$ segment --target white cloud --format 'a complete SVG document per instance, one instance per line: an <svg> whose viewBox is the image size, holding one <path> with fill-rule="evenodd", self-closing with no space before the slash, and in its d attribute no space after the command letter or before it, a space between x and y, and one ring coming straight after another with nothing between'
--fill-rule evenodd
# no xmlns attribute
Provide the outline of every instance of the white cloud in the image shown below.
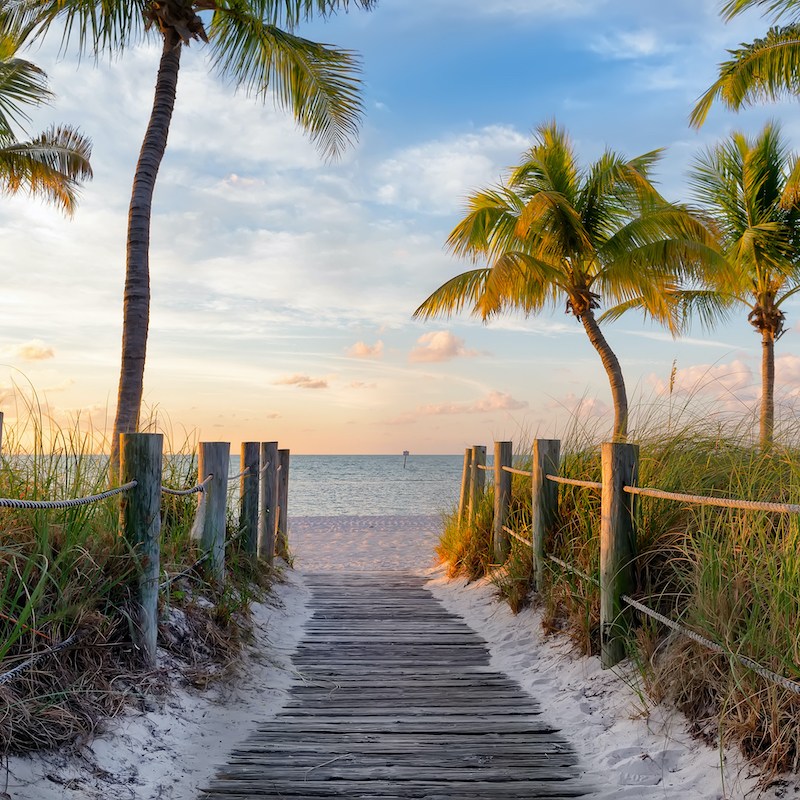
<svg viewBox="0 0 800 800"><path fill-rule="evenodd" d="M350 356L358 358L379 358L383 355L384 344L382 340L378 340L374 345L369 345L362 341L357 342L349 348L347 352Z"/></svg>
<svg viewBox="0 0 800 800"><path fill-rule="evenodd" d="M594 52L606 57L623 60L644 58L669 52L674 48L661 39L653 29L641 29L632 31L618 31L611 34L603 34L596 37L590 44L590 49Z"/></svg>
<svg viewBox="0 0 800 800"><path fill-rule="evenodd" d="M497 182L506 168L517 161L520 154L530 142L527 137L510 127L495 125L486 127L476 132L461 134L454 137L421 143L397 152L378 165L375 170L377 199L385 205L398 206L406 210L439 214L450 214L462 207L464 198L472 191Z"/></svg>
<svg viewBox="0 0 800 800"><path fill-rule="evenodd" d="M478 355L477 351L466 349L464 340L448 331L439 331L423 334L417 341L417 345L411 351L409 355L409 361L413 363L432 363L448 361L461 357L473 357Z"/></svg>

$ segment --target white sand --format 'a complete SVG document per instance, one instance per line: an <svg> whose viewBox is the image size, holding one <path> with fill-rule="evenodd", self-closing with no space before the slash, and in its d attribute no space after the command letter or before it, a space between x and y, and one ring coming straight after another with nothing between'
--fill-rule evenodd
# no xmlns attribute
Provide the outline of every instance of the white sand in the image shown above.
<svg viewBox="0 0 800 800"><path fill-rule="evenodd" d="M742 800L759 796L753 789L755 782L736 753L721 754L689 737L681 715L645 706L632 671L601 670L598 658L574 658L563 640L543 637L538 614L529 609L514 617L506 605L495 601L488 582L446 581L442 570L431 566L440 523L438 517L307 517L290 519L290 536L298 567L289 584L277 588L278 606L265 605L256 607L257 641L245 656L241 674L232 684L202 693L179 691L151 713L128 713L74 756L61 753L9 761L7 796L17 800L117 800L195 800L198 791L257 720L274 715L285 702L292 677L289 658L299 639L308 613L302 573L346 569L418 571L431 577L429 588L449 610L459 614L488 641L494 666L512 676L541 703L544 714L576 748L588 779L598 790L594 800ZM788 786L759 795L765 799L800 797L800 784L793 780Z"/></svg>

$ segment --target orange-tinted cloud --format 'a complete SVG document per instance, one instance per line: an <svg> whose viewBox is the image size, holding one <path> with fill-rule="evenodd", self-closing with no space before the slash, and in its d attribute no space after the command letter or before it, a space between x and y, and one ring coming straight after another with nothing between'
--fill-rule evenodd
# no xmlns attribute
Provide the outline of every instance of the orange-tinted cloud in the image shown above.
<svg viewBox="0 0 800 800"><path fill-rule="evenodd" d="M417 344L411 351L409 355L409 361L413 363L431 363L448 361L460 357L473 357L478 355L478 351L465 349L464 340L448 331L438 331L424 334L417 340Z"/></svg>
<svg viewBox="0 0 800 800"><path fill-rule="evenodd" d="M348 355L358 358L380 358L383 352L384 344L382 340L378 340L374 345L369 345L362 341L356 343L348 349Z"/></svg>
<svg viewBox="0 0 800 800"><path fill-rule="evenodd" d="M295 374L283 377L274 382L277 385L291 385L306 389L324 389L328 388L328 381L325 379L316 379L304 374Z"/></svg>
<svg viewBox="0 0 800 800"><path fill-rule="evenodd" d="M47 360L53 358L55 354L54 349L38 339L35 339L21 344L16 351L16 356L26 361L36 361Z"/></svg>

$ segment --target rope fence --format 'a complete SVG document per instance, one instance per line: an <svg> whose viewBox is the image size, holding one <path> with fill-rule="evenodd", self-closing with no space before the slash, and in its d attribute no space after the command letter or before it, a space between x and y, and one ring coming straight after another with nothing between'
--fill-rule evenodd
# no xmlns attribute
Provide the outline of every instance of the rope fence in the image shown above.
<svg viewBox="0 0 800 800"><path fill-rule="evenodd" d="M79 498L59 500L46 500L40 501L5 498L0 498L0 507L31 510L50 509L62 509L86 505L106 499L130 490L138 485L137 481L133 480L118 487L104 492Z"/></svg>
<svg viewBox="0 0 800 800"><path fill-rule="evenodd" d="M0 674L0 686L4 685L12 680L39 661L44 658L55 654L72 646L85 636L87 635L88 631L78 631L58 644L52 647L37 653L5 673Z"/></svg>
<svg viewBox="0 0 800 800"><path fill-rule="evenodd" d="M242 551L249 557L263 559L271 569L278 544L278 554L285 554L288 532L287 515L290 450L277 450L277 442L247 442L242 444L241 471L229 477L230 444L226 442L199 442L198 472L207 476L194 486L179 489L163 485L163 434L121 434L119 467L121 486L93 495L62 500L29 500L0 497L0 507L31 510L68 508L98 502L137 488L121 506L119 533L138 562L135 583L137 587L132 630L133 643L148 667L155 667L158 632L158 595L177 579L189 575L202 565L207 565L206 578L222 587L226 578L225 549L231 544L243 538ZM173 576L161 572L161 496L187 496L199 495L190 535L202 552L191 565ZM239 530L226 541L229 495L228 484L247 475L257 476L260 480L244 482L239 499ZM62 642L32 656L0 676L0 687L41 659L73 646L85 633L77 633ZM41 632L12 619L12 623L45 638Z"/></svg>
<svg viewBox="0 0 800 800"><path fill-rule="evenodd" d="M627 631L620 607L629 607L688 638L800 696L800 682L779 674L745 655L726 649L717 642L672 620L629 595L630 587L635 586L636 539L633 497L639 496L739 510L786 514L800 514L800 504L742 500L731 498L695 495L636 486L638 475L638 450L634 445L611 443L602 445L603 482L573 479L559 476L560 444L557 440L535 440L531 471L512 468L511 442L495 442L495 462L501 468L495 473L493 543L496 563L500 564L509 556L511 539L531 548L534 562L535 586L540 592L544 586L544 562L548 561L600 588L601 658L604 667L612 666L624 658ZM603 567L599 579L546 552L546 545L554 520L558 519L558 484L600 491L603 495L600 537L600 560ZM526 476L531 480L533 521L525 536L506 524L510 514L510 474ZM471 522L476 504L471 500L475 491L471 478L474 467L488 471L495 468L473 463L476 456L485 454L486 447L474 446L465 452L459 519Z"/></svg>

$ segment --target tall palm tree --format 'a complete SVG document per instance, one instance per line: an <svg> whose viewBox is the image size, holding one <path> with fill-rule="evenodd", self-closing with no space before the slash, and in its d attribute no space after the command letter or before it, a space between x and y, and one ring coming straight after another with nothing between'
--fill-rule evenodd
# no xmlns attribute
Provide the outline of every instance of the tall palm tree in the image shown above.
<svg viewBox="0 0 800 800"><path fill-rule="evenodd" d="M617 357L603 335L595 314L601 303L614 304L617 315L629 306L639 305L647 315L678 331L681 316L671 301L680 275L713 256L713 238L705 227L684 210L661 199L648 175L659 154L658 150L629 160L609 150L585 169L579 165L568 135L553 122L538 127L533 145L524 154L520 164L501 185L469 195L467 215L450 234L447 245L454 254L487 264L456 276L437 289L416 309L415 316L425 318L451 314L471 304L473 314L485 320L505 311L518 310L529 316L561 303L581 323L608 376L614 405L614 439L622 441L627 435L628 404L622 371Z"/></svg>
<svg viewBox="0 0 800 800"><path fill-rule="evenodd" d="M800 94L800 4L795 0L727 0L722 7L722 15L726 22L749 8L762 7L774 22L788 17L788 24L772 26L765 36L729 51L731 58L719 64L719 77L700 98L690 116L690 125L698 128L703 124L715 100L719 100L730 109L737 110L762 100L773 101L783 96Z"/></svg>
<svg viewBox="0 0 800 800"><path fill-rule="evenodd" d="M16 56L21 42L0 25L0 191L15 193L24 189L61 207L66 214L73 214L77 201L77 192L81 182L91 178L92 172L89 160L91 153L91 142L76 129L65 125L53 126L29 140L20 140L16 131L23 130L29 119L25 108L48 102L53 98L47 86L47 75L34 64Z"/></svg>
<svg viewBox="0 0 800 800"><path fill-rule="evenodd" d="M141 406L150 303L149 250L151 208L156 178L165 150L176 94L180 59L183 47L198 41L208 45L215 72L262 101L273 95L282 107L290 109L299 124L328 156L337 156L356 135L361 112L358 74L359 62L354 53L305 39L293 33L300 22L316 15L323 17L349 6L350 0L6 0L6 14L11 23L44 35L57 20L61 22L64 39L76 38L80 52L116 52L152 36L160 39L162 51L151 114L135 172L129 210L121 365L116 416L112 436L112 468L118 459L119 433L136 430ZM376 0L351 0L356 5L369 10Z"/></svg>
<svg viewBox="0 0 800 800"><path fill-rule="evenodd" d="M697 200L716 222L725 258L696 296L689 295L689 306L700 307L707 318L711 315L728 315L733 307L744 305L748 310L747 319L760 335L762 347L761 382L760 445L767 450L773 441L774 421L775 343L785 331L784 303L800 290L800 205L792 174L798 170L798 156L790 152L777 124L769 123L757 136L750 138L737 131L724 141L706 150L695 161L689 177Z"/></svg>

